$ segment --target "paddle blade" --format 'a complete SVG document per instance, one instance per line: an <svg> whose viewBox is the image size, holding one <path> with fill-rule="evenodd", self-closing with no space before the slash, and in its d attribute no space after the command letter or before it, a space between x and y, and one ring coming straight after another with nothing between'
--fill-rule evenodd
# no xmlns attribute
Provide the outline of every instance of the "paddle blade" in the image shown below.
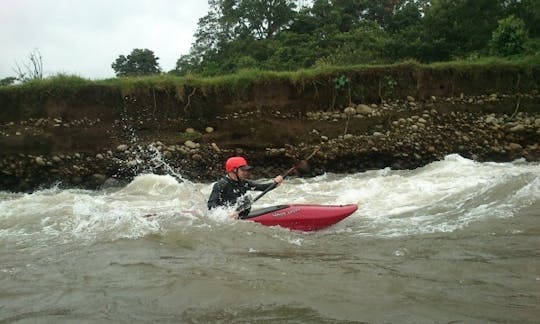
<svg viewBox="0 0 540 324"><path fill-rule="evenodd" d="M297 166L296 168L299 173L309 173L311 169L309 164L306 160L302 160Z"/></svg>

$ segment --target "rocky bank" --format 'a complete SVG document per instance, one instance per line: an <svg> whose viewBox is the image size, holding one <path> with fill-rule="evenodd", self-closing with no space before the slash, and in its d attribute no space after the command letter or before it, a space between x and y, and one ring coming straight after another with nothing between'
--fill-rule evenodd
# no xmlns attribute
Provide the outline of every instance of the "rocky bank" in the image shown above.
<svg viewBox="0 0 540 324"><path fill-rule="evenodd" d="M511 161L517 159L540 161L540 95L534 91L526 94L506 95L493 93L473 96L462 95L444 98L431 97L419 100L410 96L402 100L388 100L375 103L352 103L338 110L324 111L301 109L296 112L282 112L278 109L236 111L224 113L204 122L182 118L158 118L125 114L111 119L90 113L73 118L52 117L7 121L0 125L0 190L27 191L54 186L94 189L126 183L138 174L148 172L172 175L195 181L214 181L223 174L223 162L228 156L243 154L255 167L253 177L269 177L285 171L319 148L317 152L298 176L313 176L328 172L349 173L388 167L395 169L412 169L443 158L448 154L457 153L477 161Z"/></svg>

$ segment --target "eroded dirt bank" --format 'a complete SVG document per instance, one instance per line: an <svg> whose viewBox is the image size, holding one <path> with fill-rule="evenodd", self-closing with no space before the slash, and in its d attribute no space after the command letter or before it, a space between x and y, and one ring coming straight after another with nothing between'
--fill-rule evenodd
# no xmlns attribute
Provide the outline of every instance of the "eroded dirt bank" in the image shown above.
<svg viewBox="0 0 540 324"><path fill-rule="evenodd" d="M521 158L531 161L539 161L540 125L540 69L534 65L512 64L426 66L412 63L389 67L335 68L331 70L299 72L295 74L265 72L212 79L139 78L92 81L70 77L59 77L41 82L0 88L0 190L29 191L58 184L65 187L97 188L126 182L141 172L177 174L190 180L213 181L223 174L223 160L232 155L243 154L256 167L253 177L270 177L282 172L320 148L310 161L310 169L300 176L311 176L327 172L359 172L370 169L391 168L416 168L454 153L479 161L510 161Z"/></svg>
<svg viewBox="0 0 540 324"><path fill-rule="evenodd" d="M527 93L511 94L486 93L472 96L460 95L449 97L424 96L420 99L410 96L401 99L347 104L340 108L320 110L307 107L280 110L278 102L275 109L260 109L256 107L222 110L210 118L156 117L153 106L131 113L126 107L137 106L137 97L124 95L122 109L108 110L99 105L71 108L49 103L43 115L5 118L0 125L0 190L29 191L58 184L65 187L97 188L126 182L141 172L177 173L190 180L213 181L223 174L223 162L229 156L239 154L246 156L256 168L253 177L269 177L282 172L321 147L310 161L310 168L300 176L311 176L327 172L357 172L388 167L397 169L416 168L454 153L479 161L510 161L521 158L531 161L540 161L540 95L534 90Z"/></svg>

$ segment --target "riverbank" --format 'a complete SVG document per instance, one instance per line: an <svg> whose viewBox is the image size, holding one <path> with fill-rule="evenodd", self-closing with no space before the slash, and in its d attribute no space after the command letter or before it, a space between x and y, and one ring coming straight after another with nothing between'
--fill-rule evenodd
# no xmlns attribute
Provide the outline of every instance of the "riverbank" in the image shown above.
<svg viewBox="0 0 540 324"><path fill-rule="evenodd" d="M535 90L530 93L513 95L493 94L439 98L433 96L419 100L410 96L403 100L388 100L378 103L352 104L343 109L330 111L301 109L296 112L273 110L240 110L223 113L203 123L183 118L168 118L156 119L127 114L119 118L104 118L94 114L80 114L75 118L30 118L0 125L0 167L2 171L0 190L27 191L58 185L62 187L78 187L92 189L124 183L131 180L135 175L146 172L175 174L189 180L214 181L223 174L223 160L234 154L245 155L256 168L253 177L269 177L282 172L312 153L316 147L321 147L310 161L310 167L299 176L313 176L327 172L350 173L389 167L393 169L414 169L454 153L479 161L510 161L522 158L528 161L540 161L540 96Z"/></svg>

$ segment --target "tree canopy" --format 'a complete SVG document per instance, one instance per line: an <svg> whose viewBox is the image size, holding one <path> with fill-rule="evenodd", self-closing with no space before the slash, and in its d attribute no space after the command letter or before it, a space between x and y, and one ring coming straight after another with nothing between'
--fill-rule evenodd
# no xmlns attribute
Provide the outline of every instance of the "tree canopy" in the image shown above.
<svg viewBox="0 0 540 324"><path fill-rule="evenodd" d="M495 54L500 56L538 54L540 46L540 2L536 0L385 0L378 1L362 0L313 0L307 6L297 7L296 1L284 0L209 0L209 13L199 20L194 42L189 53L179 57L174 73L182 75L192 73L209 76L231 73L248 67L269 70L292 70L328 65L391 63L412 58L421 62L430 62Z"/></svg>
<svg viewBox="0 0 540 324"><path fill-rule="evenodd" d="M159 58L154 55L153 51L146 49L133 49L131 53L127 56L121 55L113 62L111 66L114 70L117 76L131 76L155 74L160 73L161 70L157 62Z"/></svg>

